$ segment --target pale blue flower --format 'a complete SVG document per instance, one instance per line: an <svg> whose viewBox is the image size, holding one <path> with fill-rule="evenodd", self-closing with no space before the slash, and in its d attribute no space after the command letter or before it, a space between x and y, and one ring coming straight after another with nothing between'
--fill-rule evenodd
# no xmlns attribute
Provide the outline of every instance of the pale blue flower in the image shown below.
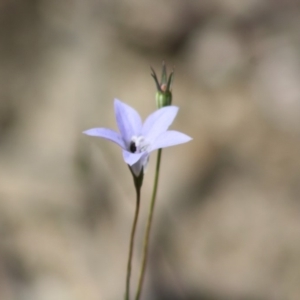
<svg viewBox="0 0 300 300"><path fill-rule="evenodd" d="M92 136L100 137L111 141L119 145L123 150L123 156L124 160L131 168L134 174L138 176L147 163L151 152L158 149L185 143L191 140L191 137L179 132L168 130L176 116L179 108L175 106L169 106L161 108L148 116L143 124L142 121L136 110L119 100L115 99L114 106L117 124L120 133L110 129L104 128L93 128L85 131L82 133Z"/></svg>

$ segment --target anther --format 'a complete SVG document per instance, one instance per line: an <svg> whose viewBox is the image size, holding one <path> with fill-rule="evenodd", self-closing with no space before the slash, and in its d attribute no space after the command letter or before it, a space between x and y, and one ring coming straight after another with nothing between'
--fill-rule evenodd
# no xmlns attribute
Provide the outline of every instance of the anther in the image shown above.
<svg viewBox="0 0 300 300"><path fill-rule="evenodd" d="M135 153L137 149L136 146L135 142L131 142L130 145L130 151L133 153Z"/></svg>

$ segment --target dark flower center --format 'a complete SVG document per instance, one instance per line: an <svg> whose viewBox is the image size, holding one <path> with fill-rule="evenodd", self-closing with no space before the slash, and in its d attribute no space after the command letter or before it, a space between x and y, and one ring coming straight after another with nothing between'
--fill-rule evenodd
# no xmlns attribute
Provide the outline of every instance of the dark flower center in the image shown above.
<svg viewBox="0 0 300 300"><path fill-rule="evenodd" d="M135 153L137 149L136 146L135 142L131 142L130 145L130 151L133 153Z"/></svg>

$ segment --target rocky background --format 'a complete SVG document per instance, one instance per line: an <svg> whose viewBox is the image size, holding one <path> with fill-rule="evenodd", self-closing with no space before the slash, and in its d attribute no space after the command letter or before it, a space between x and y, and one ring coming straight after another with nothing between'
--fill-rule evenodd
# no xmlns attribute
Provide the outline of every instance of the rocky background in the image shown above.
<svg viewBox="0 0 300 300"><path fill-rule="evenodd" d="M292 0L31 0L25 1L1 0L0 5L0 300L123 300L129 234L133 216L135 196L131 176L122 159L120 149L112 143L82 135L84 129L102 126L116 128L112 98L117 97L137 109L144 118L155 109L155 86L150 74L150 64L160 73L161 61L165 60L170 68L175 64L174 103L180 107L179 115L172 127L193 136L193 142L163 151L162 168L143 300L300 300L300 1ZM132 286L134 292L141 256L141 244L153 181L155 158L153 154L143 186L142 207L136 244Z"/></svg>

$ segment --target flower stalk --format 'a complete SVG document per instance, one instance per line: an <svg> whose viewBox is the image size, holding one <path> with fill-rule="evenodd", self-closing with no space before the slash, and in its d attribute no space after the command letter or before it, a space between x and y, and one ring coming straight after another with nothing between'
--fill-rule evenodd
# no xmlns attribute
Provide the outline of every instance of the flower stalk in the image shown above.
<svg viewBox="0 0 300 300"><path fill-rule="evenodd" d="M138 284L137 292L136 293L135 300L139 300L141 295L143 283L145 275L146 267L147 263L148 251L149 246L150 234L152 222L155 205L157 192L159 176L160 164L162 152L162 148L158 150L157 158L155 174L154 184L151 201L149 211L144 240L143 249L143 255L142 262Z"/></svg>
<svg viewBox="0 0 300 300"><path fill-rule="evenodd" d="M140 204L140 194L144 175L142 170L138 177L135 175L130 167L129 168L133 177L135 189L136 191L136 206L135 211L132 228L130 238L129 252L127 266L126 283L125 296L125 300L129 300L130 298L130 283L132 264L133 251L134 245L134 241L137 224L139 214Z"/></svg>

